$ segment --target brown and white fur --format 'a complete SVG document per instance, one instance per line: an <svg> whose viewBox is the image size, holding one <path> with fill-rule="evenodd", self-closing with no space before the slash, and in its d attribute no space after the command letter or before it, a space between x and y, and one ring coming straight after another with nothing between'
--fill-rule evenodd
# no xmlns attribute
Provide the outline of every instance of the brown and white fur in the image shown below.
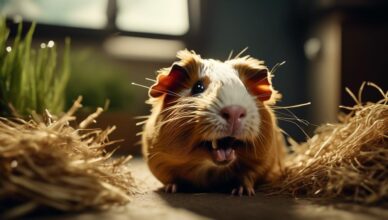
<svg viewBox="0 0 388 220"><path fill-rule="evenodd" d="M223 62L211 59L203 59L192 51L179 51L177 57L181 59L168 68L163 69L159 72L156 83L149 90L150 98L147 102L152 105L151 113L145 125L142 138L143 152L149 167L154 176L164 184L166 192L173 192L191 189L206 191L226 191L231 190L232 194L241 194L253 195L256 184L272 182L282 173L284 151L284 142L278 128L276 119L270 107L279 95L272 87L270 74L263 62L248 56L227 60ZM193 94L193 88L199 80L205 91L198 94ZM243 113L236 113L236 109L241 109ZM228 110L225 116L224 108ZM234 114L235 118L227 113Z"/></svg>

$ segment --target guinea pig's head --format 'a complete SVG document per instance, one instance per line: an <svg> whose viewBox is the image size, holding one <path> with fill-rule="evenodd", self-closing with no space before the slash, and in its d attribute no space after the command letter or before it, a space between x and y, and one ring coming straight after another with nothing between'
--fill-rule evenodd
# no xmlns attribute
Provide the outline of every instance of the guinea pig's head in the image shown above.
<svg viewBox="0 0 388 220"><path fill-rule="evenodd" d="M260 151L260 142L265 139L265 128L272 129L272 122L267 105L273 103L276 98L276 91L272 89L270 74L263 62L248 56L228 60L224 62L211 59L203 59L192 51L179 51L177 56L180 60L170 67L160 71L156 82L149 90L150 102L159 109L155 127L158 133L158 140L164 151L169 153L178 160L210 164L216 166L223 166L232 164L246 153Z"/></svg>

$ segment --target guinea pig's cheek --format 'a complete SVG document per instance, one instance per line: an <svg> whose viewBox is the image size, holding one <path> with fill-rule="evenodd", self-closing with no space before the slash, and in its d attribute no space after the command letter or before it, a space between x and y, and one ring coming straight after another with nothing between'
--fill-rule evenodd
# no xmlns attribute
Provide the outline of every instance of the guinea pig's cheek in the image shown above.
<svg viewBox="0 0 388 220"><path fill-rule="evenodd" d="M243 128L241 133L242 139L250 139L253 137L258 135L259 130L261 122L259 110L257 106L253 104L254 105L248 105L247 109L247 113L246 117L243 122Z"/></svg>

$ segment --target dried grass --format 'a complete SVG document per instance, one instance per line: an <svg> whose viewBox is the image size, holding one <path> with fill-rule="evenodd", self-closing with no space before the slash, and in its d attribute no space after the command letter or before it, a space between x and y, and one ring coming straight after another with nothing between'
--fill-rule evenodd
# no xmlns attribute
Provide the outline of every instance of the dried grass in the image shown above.
<svg viewBox="0 0 388 220"><path fill-rule="evenodd" d="M295 196L302 196L324 198L328 199L335 198L345 199L345 200L367 204L382 202L388 200L388 143L387 139L388 135L388 93L382 91L379 87L371 83L367 84L376 88L382 94L383 99L376 103L362 103L361 97L365 84L362 85L357 98L354 94L348 91L357 104L353 107L342 107L350 110L350 113L340 115L340 122L336 124L329 124L321 126L317 129L315 135L305 143L299 144L293 142L293 148L295 152L287 158L286 169L282 180L276 185L277 193L289 193Z"/></svg>
<svg viewBox="0 0 388 220"><path fill-rule="evenodd" d="M68 112L57 120L47 112L42 117L35 115L31 121L25 121L20 119L14 120L0 118L0 216L10 218L22 215L38 208L50 208L63 211L78 211L86 209L105 209L115 205L121 205L127 203L135 189L133 180L126 166L129 157L114 159L110 158L113 152L108 153L104 150L106 146L116 143L118 141L110 141L108 136L116 127L108 128L104 130L86 128L103 110L99 109L78 125L75 129L68 124L75 119L74 112L81 107L80 97Z"/></svg>

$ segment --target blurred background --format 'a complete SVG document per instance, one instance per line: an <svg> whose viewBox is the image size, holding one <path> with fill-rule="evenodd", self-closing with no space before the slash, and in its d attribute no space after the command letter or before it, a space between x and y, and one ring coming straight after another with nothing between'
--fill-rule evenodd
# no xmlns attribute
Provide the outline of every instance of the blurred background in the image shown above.
<svg viewBox="0 0 388 220"><path fill-rule="evenodd" d="M137 154L141 146L137 144L140 138L135 135L142 129L136 126L134 117L149 114L149 106L143 103L147 98L147 89L131 85L131 81L146 85L152 84L144 78L154 78L157 70L172 65L177 51L186 48L194 50L203 57L226 60L231 50L237 53L249 46L245 54L264 60L270 68L283 61L287 62L275 72L274 87L283 94L283 100L276 105L286 106L312 102L310 106L290 110L298 117L309 121L313 125L307 126L295 121L281 121L280 125L290 136L299 141L305 140L306 136L301 129L310 135L318 124L336 121L339 104L351 105L355 104L345 91L345 86L356 92L363 81L371 81L377 83L385 92L387 88L388 16L388 2L383 0L275 0L269 1L247 0L243 1L231 0L66 0L59 1L44 0L0 0L0 13L7 18L7 22L11 30L11 36L16 36L17 22L21 20L26 28L35 20L37 24L33 42L36 47L53 40L59 48L63 47L65 37L71 37L71 60L72 74L67 90L66 102L69 107L80 94L84 97L84 115L106 104L106 99L110 100L108 111L100 117L96 126L101 127L116 125L118 130L112 134L112 139L125 139L119 152ZM380 95L375 91L369 88L363 100L378 100ZM292 114L285 110L282 114Z"/></svg>

